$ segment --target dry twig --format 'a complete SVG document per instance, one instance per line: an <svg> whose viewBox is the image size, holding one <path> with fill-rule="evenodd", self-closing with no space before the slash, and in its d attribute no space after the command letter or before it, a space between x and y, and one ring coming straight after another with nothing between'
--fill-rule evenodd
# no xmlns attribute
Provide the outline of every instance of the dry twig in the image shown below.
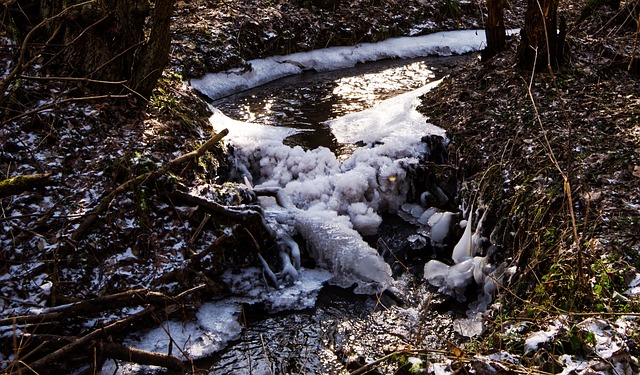
<svg viewBox="0 0 640 375"><path fill-rule="evenodd" d="M86 230L90 227L100 214L102 214L108 207L113 199L120 194L123 193L148 181L156 179L177 166L202 156L221 140L222 138L228 134L228 130L224 129L212 137L196 150L183 155L174 159L167 163L157 170L145 173L129 180L120 185L107 195L101 199L98 205L88 214L80 225L72 235L71 240L75 242L80 239Z"/></svg>

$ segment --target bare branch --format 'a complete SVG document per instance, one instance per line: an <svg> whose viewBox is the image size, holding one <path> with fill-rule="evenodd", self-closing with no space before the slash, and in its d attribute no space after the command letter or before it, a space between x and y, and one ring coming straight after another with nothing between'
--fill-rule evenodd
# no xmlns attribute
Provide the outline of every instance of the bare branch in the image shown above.
<svg viewBox="0 0 640 375"><path fill-rule="evenodd" d="M77 241L84 233L93 222L97 219L98 215L105 211L113 199L118 195L134 187L138 186L147 181L156 179L175 167L179 165L202 156L208 151L224 137L228 134L228 130L224 129L212 137L196 150L183 155L172 160L157 170L140 175L127 181L120 185L105 197L101 199L100 203L89 213L71 237L71 241Z"/></svg>
<svg viewBox="0 0 640 375"><path fill-rule="evenodd" d="M32 80L47 81L51 80L64 81L75 81L87 83L106 84L121 85L127 82L126 80L120 81L112 81L96 80L88 78L80 77L70 77L44 76L46 77L32 76L20 75L19 78L21 79Z"/></svg>
<svg viewBox="0 0 640 375"><path fill-rule="evenodd" d="M151 309L146 308L124 319L119 320L101 328L99 328L44 357L32 363L27 367L34 371L39 372L48 367L57 368L56 363L61 360L67 357L78 350L90 344L90 342L96 339L102 335L108 334L119 329L127 326L151 313ZM20 368L11 375L25 372L27 368Z"/></svg>

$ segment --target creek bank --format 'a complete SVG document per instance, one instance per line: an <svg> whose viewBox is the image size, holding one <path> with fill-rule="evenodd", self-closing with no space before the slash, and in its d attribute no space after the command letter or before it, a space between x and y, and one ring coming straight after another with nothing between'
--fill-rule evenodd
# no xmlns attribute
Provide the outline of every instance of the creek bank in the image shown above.
<svg viewBox="0 0 640 375"><path fill-rule="evenodd" d="M609 54L606 49L622 50L633 41L633 31L617 21L616 13L604 8L582 23L570 18L568 40L571 46L571 61L550 74L545 72L534 75L515 68L517 39L508 42L507 50L485 63L477 61L458 67L436 88L424 97L420 111L446 129L451 141L447 166L441 170L444 179L459 183L461 197L475 197L490 206L495 224L494 239L503 245L519 271L501 290L499 304L507 314L495 322L484 342L468 343L479 353L491 353L496 346L506 346L522 365L548 371L575 370L582 373L601 367L604 371L629 373L637 371L638 352L632 327L638 323L632 317L638 310L637 295L630 291L629 284L637 274L640 245L636 232L640 217L638 179L640 141L637 122L639 111L635 101L639 94L635 71L620 63L620 57ZM599 324L621 327L618 333L590 331L589 335L612 337L620 346L620 356L605 355L619 371L588 353L600 353L595 341L584 339L589 316L596 316ZM524 350L522 345L537 332L559 332ZM605 50L592 43L594 36L610 32ZM586 353L575 346L567 347L568 340L589 349ZM546 350L545 364L540 363L541 350ZM506 327L518 327L518 334ZM527 324L516 323L521 319L531 322Z"/></svg>

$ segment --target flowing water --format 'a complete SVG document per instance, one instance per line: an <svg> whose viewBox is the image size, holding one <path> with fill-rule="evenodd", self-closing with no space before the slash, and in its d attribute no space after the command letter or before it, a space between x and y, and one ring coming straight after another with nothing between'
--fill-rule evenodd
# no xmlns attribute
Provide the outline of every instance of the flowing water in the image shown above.
<svg viewBox="0 0 640 375"><path fill-rule="evenodd" d="M345 374L372 360L383 356L391 351L411 346L439 349L454 336L453 319L460 306L450 306L430 293L419 275L404 271L422 269L426 256L413 258L417 264L404 264L397 262L392 267L397 280L393 292L375 296L357 295L348 290L327 286L320 291L314 307L298 310L286 310L271 314L263 303L243 303L241 322L245 327L239 338L209 358L198 361L196 366L211 374ZM287 127L303 131L285 139L284 143L310 149L325 146L338 155L346 153L355 146L338 142L324 122L351 113L361 111L389 98L420 87L445 75L448 67L467 57L451 57L408 60L392 60L363 64L351 69L325 73L310 72L278 80L269 84L218 100L211 104L233 119L267 125ZM407 238L415 230L391 215L385 217L378 234L368 238L369 243L381 252L391 253L399 247L407 247ZM397 368L397 362L378 367L384 374Z"/></svg>
<svg viewBox="0 0 640 375"><path fill-rule="evenodd" d="M353 68L321 73L309 72L284 78L265 85L230 96L211 103L232 119L268 125L280 126L303 130L285 140L286 145L299 145L305 148L327 147L337 154L350 146L338 143L328 127L322 124L326 121L369 108L384 100L423 86L428 83L443 77L449 67L469 57L461 56L404 60L386 60L361 64Z"/></svg>

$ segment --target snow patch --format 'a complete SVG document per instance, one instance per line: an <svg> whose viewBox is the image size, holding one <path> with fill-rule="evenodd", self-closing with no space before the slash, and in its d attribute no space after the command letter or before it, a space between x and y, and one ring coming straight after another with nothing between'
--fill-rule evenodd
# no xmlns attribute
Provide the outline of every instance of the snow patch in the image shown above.
<svg viewBox="0 0 640 375"><path fill-rule="evenodd" d="M241 314L240 306L232 301L220 301L207 303L201 306L193 320L186 322L169 321L163 322L163 326L154 329L135 338L129 338L123 343L127 346L149 351L161 353L168 353L171 339L183 350L181 351L173 347L173 354L184 360L202 358L225 347L228 342L239 337L242 330L242 326L239 321Z"/></svg>
<svg viewBox="0 0 640 375"><path fill-rule="evenodd" d="M480 50L485 46L486 40L484 30L459 30L441 32L421 36L401 37L388 39L377 43L364 43L353 46L334 47L306 52L302 52L283 56L276 56L248 61L249 69L235 69L220 73L210 73L199 79L191 79L191 85L197 90L213 100L255 87L290 75L299 74L306 70L327 71L348 68L364 62L393 58L402 58L406 59L429 56L448 56L467 53ZM509 30L510 35L518 30Z"/></svg>

